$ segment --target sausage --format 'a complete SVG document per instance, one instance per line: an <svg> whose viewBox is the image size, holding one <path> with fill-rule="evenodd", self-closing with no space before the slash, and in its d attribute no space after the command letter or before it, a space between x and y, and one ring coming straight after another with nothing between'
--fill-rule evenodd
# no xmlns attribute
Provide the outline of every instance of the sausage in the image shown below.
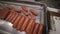
<svg viewBox="0 0 60 34"><path fill-rule="evenodd" d="M33 24L34 20L31 18L28 25L27 24L27 28L24 30L28 33L29 33Z"/></svg>
<svg viewBox="0 0 60 34"><path fill-rule="evenodd" d="M33 15L37 16L38 14L35 10L31 9L29 10Z"/></svg>
<svg viewBox="0 0 60 34"><path fill-rule="evenodd" d="M13 6L8 6L6 7L10 9L9 10L17 11L17 9Z"/></svg>
<svg viewBox="0 0 60 34"><path fill-rule="evenodd" d="M18 12L11 21L12 25L13 24L15 20L16 20L19 15Z"/></svg>
<svg viewBox="0 0 60 34"><path fill-rule="evenodd" d="M22 6L22 11L23 9L26 13L27 11L26 7Z"/></svg>
<svg viewBox="0 0 60 34"><path fill-rule="evenodd" d="M2 10L0 10L0 18L2 18Z"/></svg>
<svg viewBox="0 0 60 34"><path fill-rule="evenodd" d="M8 21L10 17L11 17L14 12L10 12L10 13L5 20L7 20Z"/></svg>
<svg viewBox="0 0 60 34"><path fill-rule="evenodd" d="M19 22L16 28L17 30L21 30L21 27L25 20L25 17L23 15L22 17L19 21Z"/></svg>
<svg viewBox="0 0 60 34"><path fill-rule="evenodd" d="M5 11L7 12L3 13L2 18L6 18L9 12L10 11Z"/></svg>
<svg viewBox="0 0 60 34"><path fill-rule="evenodd" d="M0 19L2 15L0 13Z"/></svg>
<svg viewBox="0 0 60 34"><path fill-rule="evenodd" d="M27 12L27 11L26 7L23 6L21 11L25 14L23 15L28 15Z"/></svg>
<svg viewBox="0 0 60 34"><path fill-rule="evenodd" d="M21 13L21 10L16 10L15 12Z"/></svg>
<svg viewBox="0 0 60 34"><path fill-rule="evenodd" d="M27 34L32 34L35 24L34 22L29 33Z"/></svg>
<svg viewBox="0 0 60 34"><path fill-rule="evenodd" d="M40 24L38 32L38 34L42 34L43 26L44 25Z"/></svg>
<svg viewBox="0 0 60 34"><path fill-rule="evenodd" d="M30 19L27 17L26 18L21 28L21 31L25 30L25 29L27 26Z"/></svg>
<svg viewBox="0 0 60 34"><path fill-rule="evenodd" d="M14 12L11 17L10 17L8 21L11 22L11 21L14 17L16 13L17 12Z"/></svg>
<svg viewBox="0 0 60 34"><path fill-rule="evenodd" d="M6 18L6 17L10 11L8 11L10 10L6 7L2 9L1 13L1 17L2 19Z"/></svg>
<svg viewBox="0 0 60 34"><path fill-rule="evenodd" d="M13 24L13 27L16 28L18 24L18 23L20 20L22 16L19 14L17 18Z"/></svg>
<svg viewBox="0 0 60 34"><path fill-rule="evenodd" d="M31 33L29 34L33 34L34 28L35 30L36 23L34 22L35 25L34 26Z"/></svg>
<svg viewBox="0 0 60 34"><path fill-rule="evenodd" d="M33 34L37 34L38 30L39 24L36 23L36 25L33 31Z"/></svg>
<svg viewBox="0 0 60 34"><path fill-rule="evenodd" d="M31 12L30 10L29 12L29 16L30 14L31 18L35 19L35 17Z"/></svg>
<svg viewBox="0 0 60 34"><path fill-rule="evenodd" d="M14 10L12 11L19 12L20 14L21 11L12 6L8 6L6 7L10 9L8 10Z"/></svg>

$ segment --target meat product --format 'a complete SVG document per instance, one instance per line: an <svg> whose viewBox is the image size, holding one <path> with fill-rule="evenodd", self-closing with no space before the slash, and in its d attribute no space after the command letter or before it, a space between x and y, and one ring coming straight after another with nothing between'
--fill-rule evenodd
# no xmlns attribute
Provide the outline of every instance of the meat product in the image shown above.
<svg viewBox="0 0 60 34"><path fill-rule="evenodd" d="M19 15L18 12L11 21L12 25L13 24L15 20L16 20Z"/></svg>
<svg viewBox="0 0 60 34"><path fill-rule="evenodd" d="M23 15L28 15L27 12L27 11L26 7L23 6L21 11L25 14Z"/></svg>
<svg viewBox="0 0 60 34"><path fill-rule="evenodd" d="M17 27L18 23L20 20L22 16L19 14L16 20L14 21L13 26L15 29Z"/></svg>
<svg viewBox="0 0 60 34"><path fill-rule="evenodd" d="M8 6L6 7L10 9L8 10L16 9L12 6Z"/></svg>
<svg viewBox="0 0 60 34"><path fill-rule="evenodd" d="M37 34L39 26L40 25L36 23L36 25L33 31L33 34Z"/></svg>
<svg viewBox="0 0 60 34"><path fill-rule="evenodd" d="M16 14L16 12L14 12L11 17L10 17L8 21L11 22L11 21L14 17Z"/></svg>
<svg viewBox="0 0 60 34"><path fill-rule="evenodd" d="M22 7L22 11L23 9L26 13L27 12L27 8L23 6Z"/></svg>
<svg viewBox="0 0 60 34"><path fill-rule="evenodd" d="M1 19L7 18L6 17L10 11L9 10L7 7L5 7L0 11L0 15Z"/></svg>
<svg viewBox="0 0 60 34"><path fill-rule="evenodd" d="M29 16L30 14L31 18L35 19L35 16L31 13L33 12L29 11Z"/></svg>
<svg viewBox="0 0 60 34"><path fill-rule="evenodd" d="M38 32L38 34L42 34L43 29L43 25L41 24L40 24Z"/></svg>
<svg viewBox="0 0 60 34"><path fill-rule="evenodd" d="M27 28L25 29L27 33L29 33L33 24L34 20L31 18L28 25L27 24Z"/></svg>
<svg viewBox="0 0 60 34"><path fill-rule="evenodd" d="M17 30L21 30L21 28L25 20L25 17L23 15L21 19L20 19L16 28Z"/></svg>
<svg viewBox="0 0 60 34"><path fill-rule="evenodd" d="M35 24L34 22L29 33L27 34L32 34Z"/></svg>
<svg viewBox="0 0 60 34"><path fill-rule="evenodd" d="M22 31L25 30L25 29L27 26L30 19L27 17L26 18L21 28Z"/></svg>
<svg viewBox="0 0 60 34"><path fill-rule="evenodd" d="M10 17L11 17L14 12L9 12L11 13L7 16L6 20L8 21Z"/></svg>
<svg viewBox="0 0 60 34"><path fill-rule="evenodd" d="M30 8L30 12L34 15L37 16L38 14L35 10L31 9Z"/></svg>
<svg viewBox="0 0 60 34"><path fill-rule="evenodd" d="M2 15L2 10L0 10L0 20Z"/></svg>

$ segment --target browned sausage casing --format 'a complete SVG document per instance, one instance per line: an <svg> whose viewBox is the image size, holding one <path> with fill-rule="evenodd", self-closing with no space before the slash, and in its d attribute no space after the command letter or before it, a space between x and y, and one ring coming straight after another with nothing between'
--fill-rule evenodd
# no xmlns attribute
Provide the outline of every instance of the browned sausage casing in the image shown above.
<svg viewBox="0 0 60 34"><path fill-rule="evenodd" d="M25 20L25 17L23 15L22 17L19 21L19 22L16 28L17 30L21 30L21 27Z"/></svg>
<svg viewBox="0 0 60 34"><path fill-rule="evenodd" d="M27 24L26 32L29 33L33 24L34 20L32 18L29 22L28 26Z"/></svg>
<svg viewBox="0 0 60 34"><path fill-rule="evenodd" d="M40 24L38 32L38 34L42 34L43 26L44 25Z"/></svg>
<svg viewBox="0 0 60 34"><path fill-rule="evenodd" d="M11 22L13 24L15 20L16 20L19 15L18 12L14 17Z"/></svg>
<svg viewBox="0 0 60 34"><path fill-rule="evenodd" d="M29 34L32 34L35 24L34 22L32 26Z"/></svg>
<svg viewBox="0 0 60 34"><path fill-rule="evenodd" d="M27 26L30 19L27 17L26 18L21 28L22 31L25 30L25 29Z"/></svg>
<svg viewBox="0 0 60 34"><path fill-rule="evenodd" d="M2 19L6 18L6 17L10 11L9 10L7 7L5 7L1 10L0 14L1 12L0 16Z"/></svg>
<svg viewBox="0 0 60 34"><path fill-rule="evenodd" d="M11 13L7 16L6 20L8 21L10 17L11 17L14 12L9 12Z"/></svg>
<svg viewBox="0 0 60 34"><path fill-rule="evenodd" d="M18 24L18 23L20 20L22 16L19 14L17 18L13 24L13 27L16 28Z"/></svg>
<svg viewBox="0 0 60 34"><path fill-rule="evenodd" d="M16 14L16 12L14 12L11 17L10 17L8 21L11 22L11 21L14 17Z"/></svg>
<svg viewBox="0 0 60 34"><path fill-rule="evenodd" d="M31 17L35 17L34 16L31 12L30 10L29 14Z"/></svg>
<svg viewBox="0 0 60 34"><path fill-rule="evenodd" d="M23 9L26 13L27 12L27 8L23 6L22 7L22 11Z"/></svg>
<svg viewBox="0 0 60 34"><path fill-rule="evenodd" d="M36 23L36 25L34 29L33 34L37 34L39 26L40 25Z"/></svg>
<svg viewBox="0 0 60 34"><path fill-rule="evenodd" d="M0 12L0 18L2 18L2 9Z"/></svg>
<svg viewBox="0 0 60 34"><path fill-rule="evenodd" d="M27 11L26 7L23 6L22 9L22 13L23 11L24 15L27 15Z"/></svg>
<svg viewBox="0 0 60 34"><path fill-rule="evenodd" d="M31 9L30 8L30 12L34 15L37 16L38 14L35 10Z"/></svg>

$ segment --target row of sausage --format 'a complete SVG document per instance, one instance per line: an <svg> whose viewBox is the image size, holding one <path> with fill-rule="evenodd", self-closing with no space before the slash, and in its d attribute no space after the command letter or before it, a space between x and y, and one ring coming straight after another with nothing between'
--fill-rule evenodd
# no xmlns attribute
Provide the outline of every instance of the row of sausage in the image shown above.
<svg viewBox="0 0 60 34"><path fill-rule="evenodd" d="M26 7L21 7L22 9L21 11L17 11L17 10L15 10L14 8L11 8L11 7L6 7L4 8L0 11L0 18L5 19L7 21L11 22L13 24L13 26L16 30L19 30L19 31L25 31L27 34L42 34L42 30L43 30L43 24L38 24L38 23L35 23L35 19L34 16L37 16L38 15L37 12L34 12L34 10L30 9L28 14L28 10L26 9ZM20 12L22 12L24 15L21 14ZM28 17L30 14L31 18L30 17ZM27 15L29 15L27 16ZM14 9L14 10L13 9Z"/></svg>
<svg viewBox="0 0 60 34"><path fill-rule="evenodd" d="M26 16L34 17L38 15L38 14L35 10L31 9L28 11L26 7L22 6L24 7L21 7L21 10L18 10L11 6L6 6L8 7L4 7L1 11L0 9L0 18L6 18L7 14L8 15L10 11L15 11L21 13L22 13Z"/></svg>
<svg viewBox="0 0 60 34"><path fill-rule="evenodd" d="M42 24L35 23L35 19L27 17L28 16L24 16L19 13L13 11L13 13L12 11L6 19L8 21L12 23L14 28L17 30L24 31L26 31L27 34L42 34L43 26Z"/></svg>

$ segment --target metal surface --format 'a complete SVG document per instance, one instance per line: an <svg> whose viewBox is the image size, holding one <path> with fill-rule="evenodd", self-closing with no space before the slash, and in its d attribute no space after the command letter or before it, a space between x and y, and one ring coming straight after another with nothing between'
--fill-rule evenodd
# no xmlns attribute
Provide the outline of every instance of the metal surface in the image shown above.
<svg viewBox="0 0 60 34"><path fill-rule="evenodd" d="M25 34L27 33L18 31L12 27L13 25L11 23L4 20L1 20L0 18L0 33L3 34Z"/></svg>

